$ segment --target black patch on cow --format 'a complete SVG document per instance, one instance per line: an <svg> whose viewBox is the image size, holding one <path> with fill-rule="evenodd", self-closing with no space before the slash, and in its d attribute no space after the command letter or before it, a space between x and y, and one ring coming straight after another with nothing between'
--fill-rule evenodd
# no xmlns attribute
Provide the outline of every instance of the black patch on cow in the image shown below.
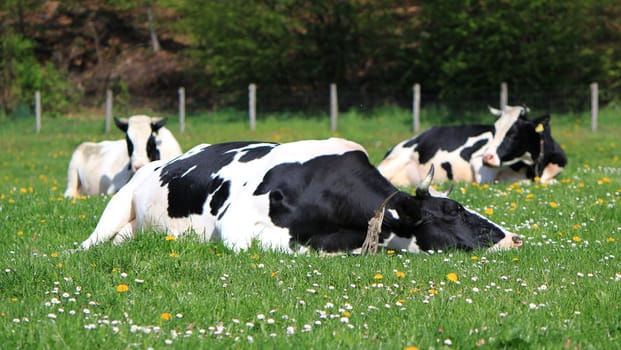
<svg viewBox="0 0 621 350"><path fill-rule="evenodd" d="M147 141L146 150L149 160L152 161L159 160L160 158L160 152L158 148L157 149L156 139L156 135L152 133L151 134Z"/></svg>
<svg viewBox="0 0 621 350"><path fill-rule="evenodd" d="M422 164L426 163L435 156L440 149L450 152L455 150L465 144L468 138L479 135L486 132L492 132L494 127L487 125L465 125L461 126L451 126L433 127L424 132L406 143L411 145L417 144L416 150L419 155L419 163Z"/></svg>
<svg viewBox="0 0 621 350"><path fill-rule="evenodd" d="M485 138L478 141L473 145L468 147L465 147L460 153L460 157L469 162L471 158L473 153L477 152L479 150L489 142L489 138Z"/></svg>
<svg viewBox="0 0 621 350"><path fill-rule="evenodd" d="M341 155L329 155L319 156L304 163L285 163L277 165L268 171L252 195L258 196L269 193L269 215L272 222L278 226L288 228L292 238L292 244L300 244L327 251L340 251L354 249L360 247L365 236L368 220L386 197L396 190L369 162L363 151L351 151Z"/></svg>
<svg viewBox="0 0 621 350"><path fill-rule="evenodd" d="M239 159L240 162L249 162L253 160L261 158L267 154L272 150L273 146L269 145L265 146L263 146L251 148L247 150L246 151Z"/></svg>
<svg viewBox="0 0 621 350"><path fill-rule="evenodd" d="M218 211L229 197L230 189L230 185L231 185L230 181L223 181L218 188L214 193L210 202L210 206L211 210L210 212L213 216L217 216ZM222 179L217 177L216 179Z"/></svg>
<svg viewBox="0 0 621 350"><path fill-rule="evenodd" d="M134 148L133 142L130 138L129 135L126 134L125 136L127 149L128 153L128 157L129 155L130 159L133 152Z"/></svg>
<svg viewBox="0 0 621 350"><path fill-rule="evenodd" d="M445 162L441 163L442 170L443 169L444 169L447 175L447 177L449 180L453 180L454 176L452 171L452 167L450 163L451 162Z"/></svg>
<svg viewBox="0 0 621 350"><path fill-rule="evenodd" d="M163 166L160 175L160 185L168 187L168 215L173 218L186 217L192 214L202 214L204 204L208 196L217 191L217 195L210 202L211 213L217 213L228 197L230 188L230 183L215 175L224 167L231 163L240 150L256 142L233 142L206 146L195 154L185 157L177 158Z"/></svg>

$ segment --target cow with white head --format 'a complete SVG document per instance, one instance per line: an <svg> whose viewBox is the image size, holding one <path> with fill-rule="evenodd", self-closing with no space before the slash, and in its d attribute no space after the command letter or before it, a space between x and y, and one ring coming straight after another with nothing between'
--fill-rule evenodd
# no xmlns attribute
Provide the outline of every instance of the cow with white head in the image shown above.
<svg viewBox="0 0 621 350"><path fill-rule="evenodd" d="M511 248L522 245L519 237L451 199L430 195L429 188L433 175L432 169L414 195L399 191L370 164L365 150L357 143L332 137L326 140L307 140L282 144L254 142L235 142L211 145L200 145L168 162L153 162L145 166L110 200L93 232L80 246L83 250L108 241L120 243L145 230L153 230L175 236L192 232L204 241L217 240L234 250L247 249L256 239L262 248L291 252L305 251L311 249L326 252L352 252L361 248L367 234L368 221L385 201L385 214L379 227L379 246L411 252L445 249Z"/></svg>
<svg viewBox="0 0 621 350"><path fill-rule="evenodd" d="M79 145L72 155L69 165L67 179L67 188L64 194L65 197L77 197L81 195L113 194L126 184L136 171L147 163L157 160L168 160L182 153L181 148L172 133L164 127L167 119L163 118L154 118L144 115L138 115L128 118L114 118L116 126L125 133L125 140L95 142L85 142Z"/></svg>

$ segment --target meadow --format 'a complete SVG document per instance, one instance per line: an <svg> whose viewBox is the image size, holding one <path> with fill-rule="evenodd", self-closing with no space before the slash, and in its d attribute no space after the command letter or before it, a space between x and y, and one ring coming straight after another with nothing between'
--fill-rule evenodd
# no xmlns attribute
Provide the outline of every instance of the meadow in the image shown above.
<svg viewBox="0 0 621 350"><path fill-rule="evenodd" d="M262 348L474 349L621 349L621 160L621 110L611 107L601 112L598 132L591 132L588 113L552 115L552 134L566 151L570 162L555 184L522 183L481 185L465 183L456 185L451 197L523 236L524 244L520 249L500 252L474 251L446 251L415 255L388 250L372 256L346 256L294 255L251 249L236 254L218 243L199 243L192 236L176 239L150 231L121 246L102 245L85 252L68 253L92 232L109 198L102 196L69 200L63 198L67 167L72 150L82 141L122 138L120 130L104 136L102 118L83 114L44 119L41 132L35 135L32 119L0 120L0 348L7 349L70 349ZM284 141L341 136L358 142L367 148L372 162L377 164L390 147L411 135L410 112L392 108L383 108L372 111L341 113L337 134L330 133L328 116L261 115L255 132L249 130L244 113L229 111L188 116L185 133L179 133L175 117L170 117L169 126L185 150L196 144L236 140ZM422 129L434 123L433 112L423 111ZM493 118L482 110L479 120L491 123Z"/></svg>

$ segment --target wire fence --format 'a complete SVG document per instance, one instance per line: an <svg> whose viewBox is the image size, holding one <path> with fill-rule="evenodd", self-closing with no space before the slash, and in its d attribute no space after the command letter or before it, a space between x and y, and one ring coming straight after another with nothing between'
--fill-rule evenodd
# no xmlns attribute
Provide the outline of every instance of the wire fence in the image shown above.
<svg viewBox="0 0 621 350"><path fill-rule="evenodd" d="M327 86L299 88L263 87L259 84L250 84L247 88L230 91L217 91L201 92L196 94L181 87L167 98L163 99L161 109L168 112L179 109L180 131L184 130L186 113L197 114L206 110L215 111L229 109L248 112L250 129L256 128L256 119L262 115L284 113L294 113L301 115L329 114L331 118L331 129L336 132L338 112L353 111L364 113L369 112L378 107L389 106L413 110L413 130L417 131L419 123L416 116L420 109L437 111L436 115L444 115L445 119L440 122L454 122L457 116L461 122L469 122L469 115L479 113L488 106L501 107L505 104L512 105L525 105L537 111L551 113L592 113L593 130L597 129L597 115L600 103L604 105L613 99L604 90L599 89L596 83L553 91L524 91L504 83L493 89L472 89L453 95L447 94L443 95L426 93L424 87L417 84L407 91L388 91L366 87L337 86L333 84ZM106 90L104 108L106 132L109 132L115 97L111 90ZM37 133L41 127L41 108L40 104L41 96L37 95L35 103ZM139 98L122 97L122 101L130 100L132 106L122 106L127 109L139 108L142 103L149 103Z"/></svg>

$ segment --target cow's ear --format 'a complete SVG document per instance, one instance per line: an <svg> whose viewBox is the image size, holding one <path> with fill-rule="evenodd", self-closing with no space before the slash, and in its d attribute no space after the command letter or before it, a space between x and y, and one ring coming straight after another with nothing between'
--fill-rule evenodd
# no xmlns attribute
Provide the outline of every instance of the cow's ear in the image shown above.
<svg viewBox="0 0 621 350"><path fill-rule="evenodd" d="M151 123L151 127L153 132L156 132L167 123L167 118L160 118L160 119L155 121Z"/></svg>
<svg viewBox="0 0 621 350"><path fill-rule="evenodd" d="M120 118L114 117L114 121L116 126L125 133L127 132L128 128L128 120L125 118Z"/></svg>
<svg viewBox="0 0 621 350"><path fill-rule="evenodd" d="M495 115L496 116L500 116L502 114L502 110L497 109L490 106L488 106L488 108L491 114Z"/></svg>
<svg viewBox="0 0 621 350"><path fill-rule="evenodd" d="M545 132L544 131L548 125L550 120L550 115L544 115L533 120L533 124L536 132L539 133Z"/></svg>

